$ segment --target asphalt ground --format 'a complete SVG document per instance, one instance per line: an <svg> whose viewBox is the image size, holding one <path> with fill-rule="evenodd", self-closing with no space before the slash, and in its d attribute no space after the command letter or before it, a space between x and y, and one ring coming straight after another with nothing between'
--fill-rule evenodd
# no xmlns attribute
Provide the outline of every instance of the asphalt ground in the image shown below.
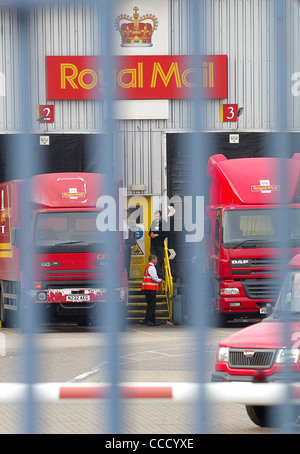
<svg viewBox="0 0 300 454"><path fill-rule="evenodd" d="M120 333L118 359L120 382L191 382L198 381L196 367L199 349L195 330L187 326L164 325L157 327L151 327L139 325L129 325L125 333ZM119 400L117 407L119 432L125 434L272 434L283 433L278 429L261 428L253 424L247 415L244 406L239 404L209 404L199 410L198 403L155 401L145 401ZM109 348L107 334L101 329L91 329L70 325L41 327L34 336L35 344L34 366L36 370L36 382L106 383L110 374L109 363ZM32 407L30 415L35 433L44 434L111 434L110 415L111 407L109 401L100 400L78 401L74 400L70 402L37 403ZM16 329L3 329L0 333L5 339L5 356L0 356L0 383L23 382L25 369L24 358L25 335ZM19 434L26 433L26 420L28 414L24 405L15 403L0 403L0 434ZM210 328L206 330L204 350L207 361L205 375L208 382L214 367L216 350L219 340L244 326L240 324L222 328ZM300 426L294 425L289 429L290 433L300 433Z"/></svg>

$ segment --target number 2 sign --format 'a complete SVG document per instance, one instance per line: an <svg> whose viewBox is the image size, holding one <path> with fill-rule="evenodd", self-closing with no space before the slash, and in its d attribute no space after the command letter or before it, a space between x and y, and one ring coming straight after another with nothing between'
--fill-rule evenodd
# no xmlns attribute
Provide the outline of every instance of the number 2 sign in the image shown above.
<svg viewBox="0 0 300 454"><path fill-rule="evenodd" d="M220 107L220 117L222 122L235 122L237 121L238 105L236 104L221 104Z"/></svg>
<svg viewBox="0 0 300 454"><path fill-rule="evenodd" d="M36 113L37 117L37 121L40 123L53 123L54 121L54 105L37 105Z"/></svg>

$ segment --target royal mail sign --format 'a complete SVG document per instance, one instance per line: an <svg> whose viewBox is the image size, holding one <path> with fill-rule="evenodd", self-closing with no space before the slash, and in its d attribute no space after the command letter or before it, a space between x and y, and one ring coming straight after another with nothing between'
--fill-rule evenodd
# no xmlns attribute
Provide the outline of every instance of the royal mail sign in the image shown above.
<svg viewBox="0 0 300 454"><path fill-rule="evenodd" d="M227 55L209 55L198 57L186 56L160 55L134 56L128 55L113 57L113 75L108 78L113 84L113 95L115 99L176 99L191 98L200 95L205 98L227 98ZM47 100L64 99L103 99L106 93L104 80L105 60L101 57L75 56L47 56Z"/></svg>

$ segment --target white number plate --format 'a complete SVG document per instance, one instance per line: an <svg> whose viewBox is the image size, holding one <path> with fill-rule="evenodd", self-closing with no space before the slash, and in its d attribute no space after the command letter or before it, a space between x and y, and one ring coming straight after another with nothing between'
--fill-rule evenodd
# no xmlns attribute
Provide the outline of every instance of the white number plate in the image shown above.
<svg viewBox="0 0 300 454"><path fill-rule="evenodd" d="M81 302L82 301L90 301L90 295L67 295L66 298L67 301Z"/></svg>
<svg viewBox="0 0 300 454"><path fill-rule="evenodd" d="M267 314L267 308L265 307L261 307L260 310L260 314Z"/></svg>

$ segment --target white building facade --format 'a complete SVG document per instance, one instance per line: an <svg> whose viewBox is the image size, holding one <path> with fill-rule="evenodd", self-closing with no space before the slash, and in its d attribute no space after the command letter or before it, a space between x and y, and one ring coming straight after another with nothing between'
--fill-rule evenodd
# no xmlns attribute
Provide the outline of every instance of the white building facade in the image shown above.
<svg viewBox="0 0 300 454"><path fill-rule="evenodd" d="M297 0L286 0L286 86L287 109L277 105L276 90L276 35L277 31L276 0L212 0L201 2L202 19L198 21L204 56L226 56L226 93L205 98L202 105L204 130L214 136L216 141L215 152L222 152L232 157L264 152L266 135L278 129L278 116L283 115L296 144L300 125L300 38L299 33L300 5ZM37 150L44 146L57 155L69 149L71 155L63 159L59 170L73 168L68 163L72 156L82 170L82 155L88 137L105 131L106 115L103 100L88 98L93 84L100 86L101 73L81 72L75 59L73 74L69 66L65 67L65 85L75 91L89 92L80 99L70 99L70 95L53 99L49 86L56 83L49 69L49 57L63 57L62 64L68 65L71 57L96 57L103 54L101 21L96 2L49 2L39 1L27 10L27 23L30 42L28 53L32 107L31 129L37 138ZM147 74L135 73L135 81L132 74L122 72L119 81L130 98L118 100L114 103L115 127L115 144L122 162L119 170L130 195L132 185L144 185L146 194L155 195L166 193L174 196L171 179L176 177L176 166L180 165L180 157L176 158L179 136L194 132L194 101L176 93L174 98L156 99L154 94L151 99L135 99L136 95L131 94L134 82L143 91ZM116 58L140 56L146 72L145 56L163 63L165 56L175 57L169 65L176 63L176 57L191 55L194 51L193 38L195 24L191 2L187 0L162 0L146 1L116 0L111 23L106 25L105 30L111 30L112 51ZM20 65L19 10L5 1L0 8L1 45L0 53L0 153L6 153L8 136L21 132L19 77L22 72ZM138 14L139 23L148 23L151 39L150 45L122 46L121 24L133 24L134 14ZM161 82L164 77L165 93L176 80L176 71L159 73L159 68L156 76ZM194 83L188 71L179 75L179 84L189 86ZM242 108L242 114L233 121L226 121L226 115L236 114L236 110L230 110L231 104L236 109ZM202 85L210 86L210 75L202 68ZM228 143L230 133L239 134L239 142ZM213 75L215 83L219 76L215 65ZM56 76L61 83L61 67ZM76 87L79 75L81 84ZM36 120L44 116L45 120Z"/></svg>

